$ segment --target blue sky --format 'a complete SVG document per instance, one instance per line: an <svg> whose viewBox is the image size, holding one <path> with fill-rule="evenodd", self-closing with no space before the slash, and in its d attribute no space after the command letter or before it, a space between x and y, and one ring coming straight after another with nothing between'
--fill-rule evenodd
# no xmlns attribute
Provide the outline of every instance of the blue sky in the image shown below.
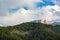
<svg viewBox="0 0 60 40"><path fill-rule="evenodd" d="M49 5L52 6L56 5L50 0L43 0L43 2L39 2L37 3L37 7L41 7Z"/></svg>
<svg viewBox="0 0 60 40"><path fill-rule="evenodd" d="M35 4L36 8L41 7L48 6L48 5L52 6L56 5L50 0L41 0L44 2L36 2ZM19 10L21 8L19 7L14 7L16 8L11 8L10 7L9 12L13 12L13 13ZM27 6L23 6L24 9L27 10L30 8Z"/></svg>
<svg viewBox="0 0 60 40"><path fill-rule="evenodd" d="M48 5L52 6L56 5L50 0L41 0L44 2L36 2L35 4L37 8L40 7L48 6ZM23 8L28 9L28 7L26 6Z"/></svg>
<svg viewBox="0 0 60 40"><path fill-rule="evenodd" d="M55 20L59 19L60 21L60 0L1 0L0 3L0 25L7 26L11 25L15 25L20 24L24 22L29 22L35 20L39 20L43 19L49 21L50 21L52 22L50 23L55 22L51 20Z"/></svg>

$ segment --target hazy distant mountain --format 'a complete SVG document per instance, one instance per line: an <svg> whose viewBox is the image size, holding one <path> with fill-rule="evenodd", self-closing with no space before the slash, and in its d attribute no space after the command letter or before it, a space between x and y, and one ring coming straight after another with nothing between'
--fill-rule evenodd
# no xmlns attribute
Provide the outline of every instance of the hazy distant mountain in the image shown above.
<svg viewBox="0 0 60 40"><path fill-rule="evenodd" d="M37 23L41 23L41 20L35 20L33 21L30 22Z"/></svg>
<svg viewBox="0 0 60 40"><path fill-rule="evenodd" d="M60 25L60 22L54 22L53 25Z"/></svg>
<svg viewBox="0 0 60 40"><path fill-rule="evenodd" d="M56 19L58 20L53 20L53 23L51 24L56 25L60 25L60 19Z"/></svg>
<svg viewBox="0 0 60 40"><path fill-rule="evenodd" d="M51 24L56 25L60 25L60 21L56 20L55 21L55 22L49 24L53 25ZM34 21L31 22L37 23L41 23L42 20L36 20ZM42 21L45 22L42 24L46 24L45 21L47 20Z"/></svg>

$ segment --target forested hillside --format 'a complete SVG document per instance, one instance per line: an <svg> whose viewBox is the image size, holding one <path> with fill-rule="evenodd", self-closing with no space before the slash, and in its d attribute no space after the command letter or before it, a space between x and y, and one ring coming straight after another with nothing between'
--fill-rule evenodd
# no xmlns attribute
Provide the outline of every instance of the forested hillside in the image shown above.
<svg viewBox="0 0 60 40"><path fill-rule="evenodd" d="M19 25L4 27L0 27L0 40L60 40L60 25L57 25L53 26L55 25L50 25L39 23L27 22L28 23L24 23Z"/></svg>

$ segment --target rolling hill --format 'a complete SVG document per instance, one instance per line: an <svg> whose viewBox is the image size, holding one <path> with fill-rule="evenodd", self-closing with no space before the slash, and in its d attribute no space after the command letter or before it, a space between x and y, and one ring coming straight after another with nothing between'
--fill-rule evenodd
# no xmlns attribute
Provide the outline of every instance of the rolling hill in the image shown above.
<svg viewBox="0 0 60 40"><path fill-rule="evenodd" d="M40 23L30 22L26 22L28 23L24 23L17 25L13 26L1 27L0 28L0 40L60 40L60 25L54 25L56 26L44 24Z"/></svg>

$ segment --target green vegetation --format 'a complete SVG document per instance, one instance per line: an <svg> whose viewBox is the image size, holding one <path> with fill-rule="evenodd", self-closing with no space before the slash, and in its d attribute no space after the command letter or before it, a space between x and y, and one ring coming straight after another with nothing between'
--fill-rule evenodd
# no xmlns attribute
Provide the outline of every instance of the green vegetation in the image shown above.
<svg viewBox="0 0 60 40"><path fill-rule="evenodd" d="M0 40L60 40L60 26L58 25L52 26L54 25L48 25L40 23L36 23L29 22L25 23L18 25L6 27L0 27Z"/></svg>

